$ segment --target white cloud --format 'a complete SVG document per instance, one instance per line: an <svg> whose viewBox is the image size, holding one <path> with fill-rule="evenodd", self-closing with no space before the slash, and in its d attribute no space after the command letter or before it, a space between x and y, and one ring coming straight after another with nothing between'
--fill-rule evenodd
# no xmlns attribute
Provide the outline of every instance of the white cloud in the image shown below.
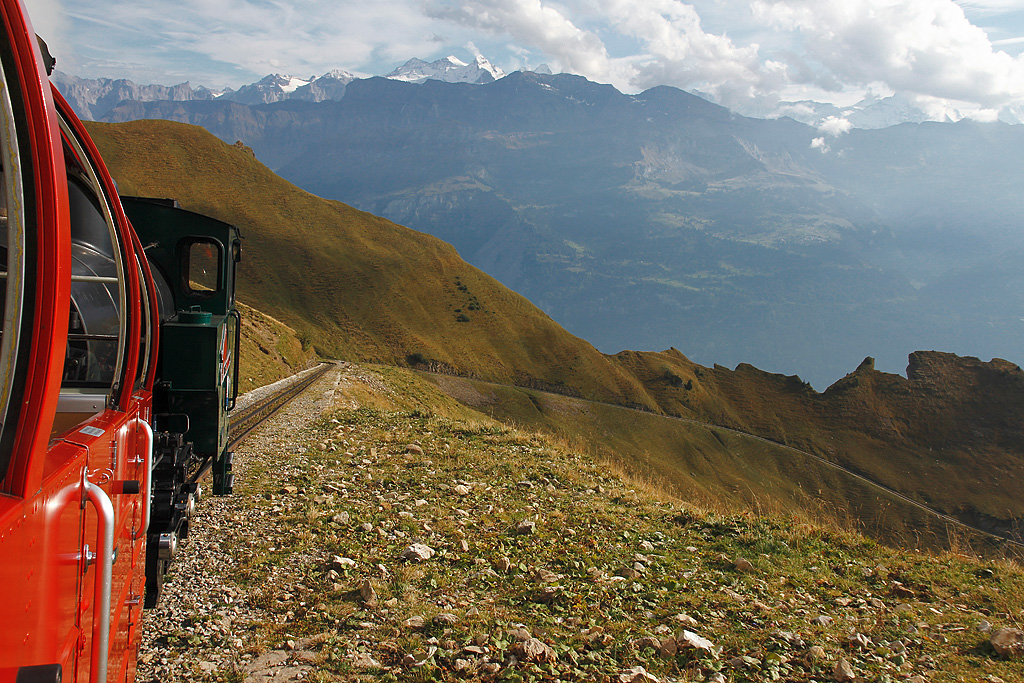
<svg viewBox="0 0 1024 683"><path fill-rule="evenodd" d="M618 31L639 41L645 53L626 60L632 71L629 79L632 86L643 88L664 84L710 92L726 105L740 99L749 99L777 89L783 79L784 67L779 62L761 61L758 45L737 46L726 35L717 35L704 31L699 14L693 5L675 0L596 0L611 23Z"/></svg>
<svg viewBox="0 0 1024 683"><path fill-rule="evenodd" d="M822 132L834 137L844 134L853 128L851 122L845 118L834 116L829 116L817 124L817 128Z"/></svg>
<svg viewBox="0 0 1024 683"><path fill-rule="evenodd" d="M810 145L812 149L819 149L823 154L828 153L830 149L827 144L824 137L813 138Z"/></svg>
<svg viewBox="0 0 1024 683"><path fill-rule="evenodd" d="M61 68L81 76L108 76L168 84L187 79L212 86L239 86L273 71L305 77L341 67L361 75L385 73L412 56L431 60L452 53L482 54L504 70L543 63L630 91L664 84L704 92L729 106L770 112L780 99L801 95L843 106L857 101L870 87L902 92L937 116L989 118L1009 105L1024 107L1024 57L1014 58L999 49L1018 45L1024 28L1006 18L1024 8L1024 0L597 0L253 0L179 0L171 9L166 0L26 0L38 31L47 38ZM989 33L968 21L968 14L999 27Z"/></svg>
<svg viewBox="0 0 1024 683"><path fill-rule="evenodd" d="M985 32L968 21L962 9L951 0L793 0L754 0L751 5L756 18L782 30L799 32L809 55L828 75L845 84L881 81L896 90L939 98L977 102L983 106L996 107L1024 97L1024 62L994 49Z"/></svg>
<svg viewBox="0 0 1024 683"><path fill-rule="evenodd" d="M579 28L559 10L538 0L471 0L455 3L445 0L427 0L425 7L429 16L500 35L506 35L544 52L562 69L599 79L609 79L610 67L607 51L601 39L593 32Z"/></svg>

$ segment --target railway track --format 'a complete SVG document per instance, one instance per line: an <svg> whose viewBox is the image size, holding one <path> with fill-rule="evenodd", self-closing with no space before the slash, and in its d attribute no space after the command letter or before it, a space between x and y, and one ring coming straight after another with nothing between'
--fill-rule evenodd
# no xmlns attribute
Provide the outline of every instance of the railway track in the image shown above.
<svg viewBox="0 0 1024 683"><path fill-rule="evenodd" d="M280 391L274 393L232 414L230 419L228 443L228 449L232 450L254 429L277 412L332 368L333 364L324 362L313 371Z"/></svg>

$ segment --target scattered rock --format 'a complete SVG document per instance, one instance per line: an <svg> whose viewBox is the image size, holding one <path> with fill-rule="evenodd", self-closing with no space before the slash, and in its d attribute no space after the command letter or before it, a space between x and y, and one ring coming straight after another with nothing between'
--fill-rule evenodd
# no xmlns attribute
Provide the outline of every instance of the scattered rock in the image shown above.
<svg viewBox="0 0 1024 683"><path fill-rule="evenodd" d="M337 514L332 517L332 521L338 524L343 525L348 525L350 522L350 516L348 512L343 511Z"/></svg>
<svg viewBox="0 0 1024 683"><path fill-rule="evenodd" d="M850 663L844 658L836 662L833 671L833 680L839 683L843 683L856 680L856 676Z"/></svg>
<svg viewBox="0 0 1024 683"><path fill-rule="evenodd" d="M510 653L520 661L535 663L552 663L556 661L557 657L554 651L546 644L542 641L536 638L530 638L527 640L515 643L510 648Z"/></svg>
<svg viewBox="0 0 1024 683"><path fill-rule="evenodd" d="M619 674L617 679L618 683L659 683L659 679L649 673L641 666L635 666L625 672Z"/></svg>
<svg viewBox="0 0 1024 683"><path fill-rule="evenodd" d="M414 543L408 547L401 553L400 558L409 561L418 562L427 560L434 556L435 551L427 545L420 543Z"/></svg>
<svg viewBox="0 0 1024 683"><path fill-rule="evenodd" d="M378 597L374 588L369 580L363 580L360 586L360 596L365 606L369 608L375 608L378 604Z"/></svg>
<svg viewBox="0 0 1024 683"><path fill-rule="evenodd" d="M991 645L1000 656L1010 659L1018 659L1024 657L1024 632L1018 629L1008 628L1000 628L993 633L990 640Z"/></svg>
<svg viewBox="0 0 1024 683"><path fill-rule="evenodd" d="M410 454L420 455L424 454L423 448L416 444L410 444L406 446L406 452Z"/></svg>
<svg viewBox="0 0 1024 683"><path fill-rule="evenodd" d="M531 535L535 533L536 527L536 523L531 520L524 520L517 525L514 532L518 535Z"/></svg>
<svg viewBox="0 0 1024 683"><path fill-rule="evenodd" d="M454 487L454 491L457 495L462 496L466 496L471 493L471 489L467 486L459 484Z"/></svg>
<svg viewBox="0 0 1024 683"><path fill-rule="evenodd" d="M712 652L714 647L713 643L709 640L698 635L688 630L684 630L677 638L677 643L679 648L692 648Z"/></svg>
<svg viewBox="0 0 1024 683"><path fill-rule="evenodd" d="M420 631L424 629L426 624L425 619L421 616L414 616L405 620L403 624L406 628L411 630Z"/></svg>
<svg viewBox="0 0 1024 683"><path fill-rule="evenodd" d="M448 626L452 626L458 623L459 619L458 616L452 613L440 613L433 617L432 622L435 626L443 627Z"/></svg>
<svg viewBox="0 0 1024 683"><path fill-rule="evenodd" d="M362 669L377 668L381 668L381 663L373 658L369 653L359 652L353 656L352 661L353 667Z"/></svg>
<svg viewBox="0 0 1024 683"><path fill-rule="evenodd" d="M752 573L755 571L754 567L751 562L744 558L740 557L735 560L734 566L736 570L745 573Z"/></svg>

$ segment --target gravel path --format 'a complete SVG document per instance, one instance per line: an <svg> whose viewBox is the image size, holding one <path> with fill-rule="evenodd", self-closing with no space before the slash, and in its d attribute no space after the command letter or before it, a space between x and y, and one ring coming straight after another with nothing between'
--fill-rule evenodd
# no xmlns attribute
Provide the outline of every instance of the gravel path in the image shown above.
<svg viewBox="0 0 1024 683"><path fill-rule="evenodd" d="M274 472L274 464L283 454L301 452L306 448L308 430L315 419L334 405L336 389L341 381L351 381L351 366L341 363L247 438L236 450L233 467L236 475L235 494L227 497L204 496L197 507L189 535L166 578L159 606L144 613L137 681L167 683L217 679L224 671L245 671L244 680L288 681L305 679L311 668L300 666L264 666L267 655L256 655L253 647L260 626L276 619L273 613L256 605L247 593L224 580L238 564L237 559L223 550L224 540L258 536L275 515L275 508L263 504L257 505L254 490L262 471ZM258 389L238 398L241 407L294 377L268 387ZM273 676L261 675L261 668L273 668Z"/></svg>

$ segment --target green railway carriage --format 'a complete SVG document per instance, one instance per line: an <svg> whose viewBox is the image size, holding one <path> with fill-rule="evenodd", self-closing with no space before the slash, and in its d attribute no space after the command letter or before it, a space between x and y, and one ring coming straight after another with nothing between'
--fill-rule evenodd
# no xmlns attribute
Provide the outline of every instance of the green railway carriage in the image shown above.
<svg viewBox="0 0 1024 683"><path fill-rule="evenodd" d="M160 320L159 357L153 402L156 428L152 514L153 526L147 559L147 578L158 577L147 589L147 604L156 604L165 570L175 552L178 539L187 536L190 515L199 494L199 479L212 468L214 495L224 495L232 492L231 453L228 449L229 412L234 406L238 391L240 320L234 301L236 265L240 259L241 236L235 227L215 219L180 208L174 200L122 197L123 206L139 237L153 272Z"/></svg>

